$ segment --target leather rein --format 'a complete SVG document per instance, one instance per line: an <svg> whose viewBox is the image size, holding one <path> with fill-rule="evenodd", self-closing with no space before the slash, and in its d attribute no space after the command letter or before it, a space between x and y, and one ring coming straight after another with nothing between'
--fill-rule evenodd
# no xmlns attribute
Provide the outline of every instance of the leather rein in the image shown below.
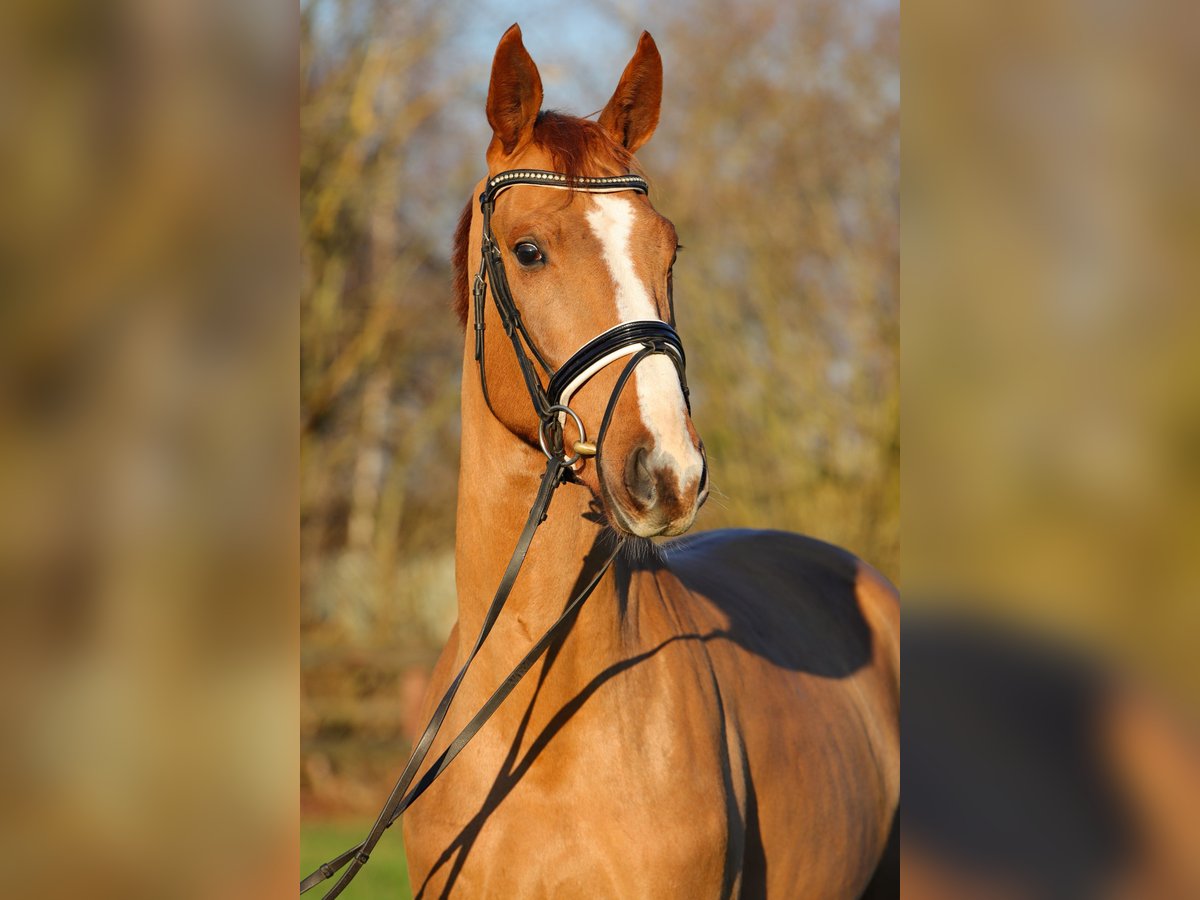
<svg viewBox="0 0 1200 900"><path fill-rule="evenodd" d="M529 514L470 653L442 697L366 839L319 867L301 881L300 894L346 869L322 900L338 897L366 862L382 835L452 762L552 644L566 635L580 607L593 592L623 546L625 538L617 535L613 548L551 626L531 648L467 724L412 786L413 780L427 756L466 673L492 629L516 581L537 527L546 519L553 494L583 456L595 456L599 468L605 437L621 394L638 364L651 355L664 354L674 363L690 411L684 351L672 321L638 320L621 323L590 340L553 371L531 338L510 291L503 263L503 251L493 232L491 219L497 197L513 185L528 185L591 193L630 191L648 194L648 183L638 175L572 178L557 172L523 169L501 172L487 181L479 199L482 218L482 259L473 286L475 357L484 399L495 416L487 388L485 365L485 297L490 292L505 332L509 338L539 422L538 439L548 462ZM631 357L618 378L609 399L594 444L588 442L581 418L568 406L574 393L603 368L623 357ZM569 416L580 434L569 456L564 445L563 426ZM545 386L534 365L534 359L548 378Z"/></svg>

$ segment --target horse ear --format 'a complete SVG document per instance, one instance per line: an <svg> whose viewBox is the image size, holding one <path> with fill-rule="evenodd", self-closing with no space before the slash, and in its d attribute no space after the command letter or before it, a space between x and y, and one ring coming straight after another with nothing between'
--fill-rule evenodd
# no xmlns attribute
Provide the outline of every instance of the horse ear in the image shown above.
<svg viewBox="0 0 1200 900"><path fill-rule="evenodd" d="M599 122L617 142L633 153L649 140L659 121L662 90L662 61L654 40L648 32L643 32L634 55L626 67L614 94L600 115Z"/></svg>
<svg viewBox="0 0 1200 900"><path fill-rule="evenodd" d="M493 63L486 108L488 120L505 155L511 155L528 143L531 138L543 96L541 80L536 65L524 47L519 25L514 24L505 33L498 44Z"/></svg>

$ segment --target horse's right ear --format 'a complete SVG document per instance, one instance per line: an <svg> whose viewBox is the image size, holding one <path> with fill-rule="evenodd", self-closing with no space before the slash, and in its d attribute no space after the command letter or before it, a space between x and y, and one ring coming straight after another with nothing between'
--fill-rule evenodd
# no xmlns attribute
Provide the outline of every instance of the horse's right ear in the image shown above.
<svg viewBox="0 0 1200 900"><path fill-rule="evenodd" d="M631 152L635 152L650 139L659 121L663 81L662 62L657 46L649 33L643 31L634 55L625 69L616 90L599 117L598 123L620 144Z"/></svg>
<svg viewBox="0 0 1200 900"><path fill-rule="evenodd" d="M494 57L487 101L487 116L494 133L494 141L487 154L490 160L494 153L510 156L520 150L531 140L536 119L541 107L543 95L541 80L536 66L523 45L520 25L514 24L502 36Z"/></svg>

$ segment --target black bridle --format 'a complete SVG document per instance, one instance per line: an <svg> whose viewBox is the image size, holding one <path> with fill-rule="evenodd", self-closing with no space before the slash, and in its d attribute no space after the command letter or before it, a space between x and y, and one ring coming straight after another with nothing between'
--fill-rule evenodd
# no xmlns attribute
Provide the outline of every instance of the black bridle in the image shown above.
<svg viewBox="0 0 1200 900"><path fill-rule="evenodd" d="M538 526L545 519L554 493L583 456L595 455L600 466L604 442L617 402L638 364L651 355L665 354L675 365L689 410L683 346L671 322L640 320L620 323L587 342L554 371L532 340L512 296L505 273L502 249L490 225L496 199L506 189L521 184L592 193L631 191L648 194L648 183L638 175L570 178L564 174L538 170L510 170L489 178L479 199L482 216L482 259L473 285L475 352L484 399L495 417L488 391L485 362L485 297L490 292L505 332L510 340L538 421L538 438L548 461L534 503L469 655L444 694L367 838L323 865L301 881L300 894L346 869L322 900L338 897L365 863L381 836L447 767L553 643L566 635L578 610L596 588L623 545L624 537L616 536L611 551L556 620L413 787L412 782L425 759L470 666L493 627L513 587ZM604 367L630 356L609 397L594 444L589 444L581 417L568 405L575 392ZM564 445L563 426L569 416L580 434L569 456ZM534 365L534 359L548 378L545 386Z"/></svg>
<svg viewBox="0 0 1200 900"><path fill-rule="evenodd" d="M487 181L479 199L482 218L481 262L473 283L475 350L482 392L489 408L495 416L487 386L485 358L485 302L488 286L502 325L511 343L535 411L540 421L540 438L549 429L552 434L569 414L578 426L583 423L568 408L570 397L595 373L617 359L637 353L641 349L670 356L677 369L686 401L688 397L683 346L673 324L656 319L621 323L590 340L553 372L529 333L511 293L503 262L503 251L493 232L491 221L498 195L515 185L534 185L554 189L600 193L631 191L648 194L648 184L640 175L628 174L619 176L570 178L560 173L538 170L513 170L500 173ZM533 361L550 379L544 387ZM586 435L581 432L580 442L586 442Z"/></svg>

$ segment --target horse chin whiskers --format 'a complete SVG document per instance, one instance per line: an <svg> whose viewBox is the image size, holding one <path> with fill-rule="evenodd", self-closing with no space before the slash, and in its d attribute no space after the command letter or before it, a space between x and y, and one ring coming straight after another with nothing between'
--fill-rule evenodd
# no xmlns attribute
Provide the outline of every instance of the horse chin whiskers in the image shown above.
<svg viewBox="0 0 1200 900"><path fill-rule="evenodd" d="M648 564L657 564L662 562L664 558L658 544L647 538L633 536L626 539L621 555L624 562L634 567L638 567Z"/></svg>

